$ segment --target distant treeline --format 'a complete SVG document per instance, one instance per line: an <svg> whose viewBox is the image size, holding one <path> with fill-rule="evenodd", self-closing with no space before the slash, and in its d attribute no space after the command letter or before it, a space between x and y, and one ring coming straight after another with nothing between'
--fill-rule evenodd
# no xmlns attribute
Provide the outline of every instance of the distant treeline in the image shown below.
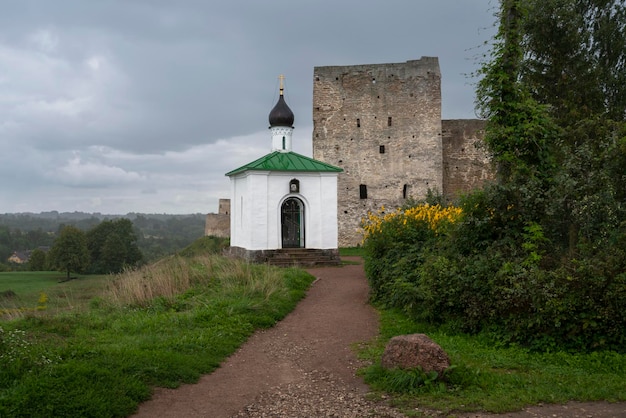
<svg viewBox="0 0 626 418"><path fill-rule="evenodd" d="M63 226L70 225L86 231L106 220L114 220L123 218L131 220L138 239L138 245L146 261L150 261L178 251L204 235L205 221L206 215L202 214L175 215L163 214L147 214L131 213L124 215L105 215L100 213L66 212L51 211L37 214L33 213L14 213L0 214L0 263L6 264L8 259L14 251L25 251L43 247L51 247L58 233Z"/></svg>

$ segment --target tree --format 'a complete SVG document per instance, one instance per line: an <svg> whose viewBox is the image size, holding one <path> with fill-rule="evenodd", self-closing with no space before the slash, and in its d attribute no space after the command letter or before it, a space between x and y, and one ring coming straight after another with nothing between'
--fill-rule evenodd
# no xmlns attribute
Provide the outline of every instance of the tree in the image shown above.
<svg viewBox="0 0 626 418"><path fill-rule="evenodd" d="M488 120L486 142L496 165L500 184L514 189L512 196L519 196L507 204L526 209L524 215L542 223L553 244L574 256L580 249L579 243L585 243L590 248L601 248L626 218L626 191L623 186L626 178L626 6L622 0L503 0L501 4L500 25L491 62L484 66L478 92L479 109Z"/></svg>
<svg viewBox="0 0 626 418"><path fill-rule="evenodd" d="M481 116L487 119L487 129L485 140L495 164L499 181L504 184L524 182L535 176L548 177L554 167L551 150L556 134L556 127L549 116L547 107L537 102L531 95L526 85L521 82L521 71L525 53L522 47L522 29L523 17L527 12L522 2L517 0L503 0L500 13L500 27L495 39L492 61L484 65L480 72L484 76L479 83L477 94L477 105Z"/></svg>
<svg viewBox="0 0 626 418"><path fill-rule="evenodd" d="M47 258L46 253L40 249L36 249L31 252L29 259L29 269L32 271L45 271L47 263Z"/></svg>
<svg viewBox="0 0 626 418"><path fill-rule="evenodd" d="M626 8L624 0L529 0L524 18L520 27L523 34L520 45L524 54L520 70L520 79L537 102L548 106L550 115L559 127L558 146L553 149L554 157L560 167L549 192L553 202L551 234L555 244L562 244L572 256L579 251L581 243L588 243L587 247L601 248L626 219L626 191L623 186L626 176Z"/></svg>
<svg viewBox="0 0 626 418"><path fill-rule="evenodd" d="M48 255L50 264L54 268L67 273L67 278L69 281L72 272L80 273L87 269L90 261L86 238L84 232L73 226L65 226L60 232L53 245Z"/></svg>
<svg viewBox="0 0 626 418"><path fill-rule="evenodd" d="M521 75L524 83L530 88L537 100L550 105L551 112L561 126L575 126L582 120L601 115L604 120L624 121L626 104L626 7L623 0L527 0L527 13L522 24L524 60ZM577 140L572 137L568 140Z"/></svg>
<svg viewBox="0 0 626 418"><path fill-rule="evenodd" d="M6 226L0 225L0 258L4 263L11 254L13 250L13 243L11 237L10 229Z"/></svg>
<svg viewBox="0 0 626 418"><path fill-rule="evenodd" d="M114 221L104 221L87 232L87 243L92 262L91 271L95 273L115 273L120 272L125 266L135 266L139 264L143 261L143 256L137 244L137 237L133 229L133 225L130 220L122 218Z"/></svg>
<svg viewBox="0 0 626 418"><path fill-rule="evenodd" d="M124 241L121 235L117 233L111 233L106 239L101 248L100 259L100 265L104 267L103 270L109 273L116 273L121 271L126 266L133 266L139 260L131 260L131 256L129 256L129 243Z"/></svg>

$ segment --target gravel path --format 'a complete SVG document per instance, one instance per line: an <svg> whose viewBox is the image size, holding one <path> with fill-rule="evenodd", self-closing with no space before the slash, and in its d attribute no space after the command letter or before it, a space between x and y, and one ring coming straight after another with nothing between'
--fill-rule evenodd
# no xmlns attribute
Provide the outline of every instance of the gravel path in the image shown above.
<svg viewBox="0 0 626 418"><path fill-rule="evenodd" d="M134 418L154 418L287 417L405 417L401 413L385 405L366 399L367 387L354 373L361 365L354 354L353 345L375 338L379 325L376 313L368 303L368 289L362 265L347 265L342 267L319 268L307 270L317 278L306 296L298 305L295 310L273 328L255 333L235 354L228 359L212 374L203 376L197 384L181 386L177 389L156 388L151 400L141 404ZM523 411L499 416L514 418L549 417L582 417L611 418L626 417L626 404L592 403L571 403L567 405L552 405L528 408ZM489 414L460 414L455 417L497 417ZM425 416L437 415L436 411L418 411Z"/></svg>
<svg viewBox="0 0 626 418"><path fill-rule="evenodd" d="M295 310L273 328L256 333L214 373L203 376L197 384L183 386L175 390L158 388L150 401L143 403L134 417L172 417L323 417L404 417L393 409L366 400L367 386L354 373L360 366L352 348L353 344L370 340L377 335L379 323L376 313L368 304L368 289L362 265L347 265L342 267L316 268L308 271L317 278L307 295L298 305Z"/></svg>

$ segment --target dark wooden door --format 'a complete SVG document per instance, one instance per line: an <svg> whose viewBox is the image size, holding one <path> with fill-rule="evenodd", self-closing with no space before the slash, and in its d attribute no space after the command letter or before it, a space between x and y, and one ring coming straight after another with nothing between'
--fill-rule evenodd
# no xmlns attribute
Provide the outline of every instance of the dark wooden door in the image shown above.
<svg viewBox="0 0 626 418"><path fill-rule="evenodd" d="M299 199L293 198L288 198L283 204L281 208L282 248L299 248L304 247L304 208L303 204Z"/></svg>

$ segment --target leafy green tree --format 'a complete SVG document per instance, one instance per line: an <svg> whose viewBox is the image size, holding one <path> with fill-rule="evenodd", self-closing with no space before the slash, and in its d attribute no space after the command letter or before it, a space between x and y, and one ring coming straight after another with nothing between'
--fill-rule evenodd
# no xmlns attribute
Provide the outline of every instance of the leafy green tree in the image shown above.
<svg viewBox="0 0 626 418"><path fill-rule="evenodd" d="M46 270L47 266L47 257L46 253L42 250L38 248L32 251L29 258L29 269L32 271L42 271Z"/></svg>
<svg viewBox="0 0 626 418"><path fill-rule="evenodd" d="M547 178L553 170L552 146L556 136L556 127L549 115L547 106L543 106L532 97L526 85L521 82L520 76L524 55L522 47L522 27L523 17L526 13L525 3L517 0L503 0L500 15L500 27L495 39L492 61L484 65L480 72L483 76L479 84L477 95L478 110L483 117L487 119L487 129L485 141L495 163L499 181L503 184L526 182L537 176Z"/></svg>
<svg viewBox="0 0 626 418"><path fill-rule="evenodd" d="M624 121L626 104L626 6L623 0L528 0L525 15L522 23L524 60L521 72L522 79L539 101L550 105L551 112L563 127L575 127L580 121L601 115L604 120ZM589 140L585 138L569 137L567 141Z"/></svg>
<svg viewBox="0 0 626 418"><path fill-rule="evenodd" d="M39 214L0 214L0 260L6 260L14 250L25 250L45 246L50 247L64 225L73 225L84 231L88 231L103 222L102 215L77 212L71 213L58 213L53 211ZM132 220L133 228L138 239L137 244L145 260L151 261L177 252L204 235L205 214L176 215L156 214L136 214L130 213L127 218Z"/></svg>
<svg viewBox="0 0 626 418"><path fill-rule="evenodd" d="M120 272L126 266L134 266L140 259L132 260L129 256L128 251L129 251L127 243L124 242L122 236L116 233L113 233L108 236L103 244L100 255L101 259L101 265L104 266L107 271L115 273Z"/></svg>
<svg viewBox="0 0 626 418"><path fill-rule="evenodd" d="M30 248L31 249L39 247L47 247L51 246L55 238L50 234L44 231L39 227L38 229L32 230L27 231L26 234L28 245L26 248Z"/></svg>
<svg viewBox="0 0 626 418"><path fill-rule="evenodd" d="M60 271L66 271L68 281L73 271L79 273L84 271L88 268L90 260L85 233L81 230L73 226L65 226L60 232L53 245L48 255L50 265Z"/></svg>
<svg viewBox="0 0 626 418"><path fill-rule="evenodd" d="M424 267L424 282L443 283L448 271L457 269L461 277L475 277L471 288L451 299L466 301L457 310L473 330L496 324L507 332L509 340L539 341L540 346L554 343L589 349L608 344L615 349L625 341L626 316L616 307L624 304L626 239L626 202L623 184L626 179L626 105L626 10L623 0L501 0L500 25L491 61L484 66L478 92L479 108L488 120L486 142L497 168L498 184L470 197L464 206L467 217L453 244L448 242L450 251L467 258L457 260L451 266L435 258ZM463 289L465 284L454 276L447 284L448 288ZM477 309L468 310L472 299Z"/></svg>
<svg viewBox="0 0 626 418"><path fill-rule="evenodd" d="M521 28L523 35L521 43L524 57L520 70L520 79L538 102L547 105L551 116L559 127L560 133L554 156L560 167L550 191L552 203L552 225L548 231L556 244L567 248L572 257L581 249L579 244L589 243L598 248L625 220L624 207L626 195L623 185L626 180L626 126L624 122L626 117L626 6L623 0L528 0Z"/></svg>
<svg viewBox="0 0 626 418"><path fill-rule="evenodd" d="M127 219L124 218L113 221L104 221L87 232L87 241L90 254L92 260L91 271L95 273L115 273L120 272L125 266L135 266L140 264L143 260L143 256L137 244L137 237L134 231L132 222Z"/></svg>

